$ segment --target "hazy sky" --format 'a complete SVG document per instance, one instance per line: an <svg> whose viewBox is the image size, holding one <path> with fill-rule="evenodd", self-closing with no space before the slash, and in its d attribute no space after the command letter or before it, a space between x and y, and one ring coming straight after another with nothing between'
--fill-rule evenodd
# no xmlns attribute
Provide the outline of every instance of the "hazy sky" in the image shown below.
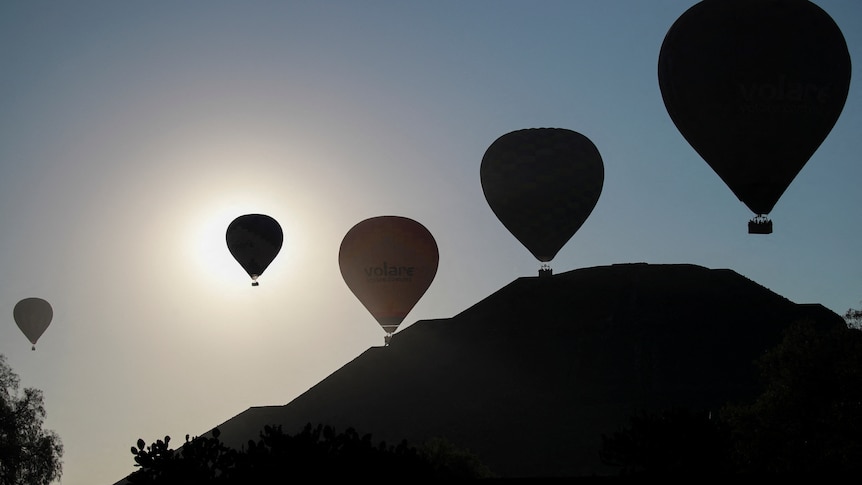
<svg viewBox="0 0 862 485"><path fill-rule="evenodd" d="M593 214L551 263L555 272L625 262L686 263L733 270L797 303L820 303L840 314L862 301L862 190L862 94L854 81L841 119L771 213L775 231L766 237L746 233L750 213L681 136L665 111L657 81L657 58L664 34L694 0L430 1L74 1L7 0L0 3L0 310L0 349L25 385L44 390L48 422L65 444L64 485L109 485L134 470L129 447L137 440L200 434L252 406L285 404L370 347L382 345L384 333L343 282L336 260L341 239L354 224L377 215L401 215L422 222L438 240L440 264L435 281L401 328L421 319L450 318L521 276L535 276L540 265L497 220L483 197L478 170L485 150L498 136L521 128L562 127L584 134L598 147L605 164L605 186ZM284 248L255 287L227 250L223 233L233 217L253 211L272 215L285 229ZM48 299L55 309L54 321L33 352L11 316L15 303L30 295ZM862 66L862 1L818 0L844 31L854 66Z"/></svg>

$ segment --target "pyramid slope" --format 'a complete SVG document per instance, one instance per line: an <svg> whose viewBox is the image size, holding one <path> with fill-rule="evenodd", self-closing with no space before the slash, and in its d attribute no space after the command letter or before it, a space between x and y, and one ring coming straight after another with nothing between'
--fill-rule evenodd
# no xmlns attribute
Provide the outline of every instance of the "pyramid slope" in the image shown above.
<svg viewBox="0 0 862 485"><path fill-rule="evenodd" d="M597 458L602 436L620 429L634 413L680 407L715 410L726 402L753 397L759 388L753 361L779 340L782 329L797 319L811 317L843 324L841 317L819 305L798 305L732 271L688 265L626 264L582 269L545 278L519 278L451 319L419 321L395 335L389 347L371 348L286 405L251 408L218 426L226 443L237 447L256 436L264 425L280 424L289 434L299 431L307 422L329 424L341 430L351 427L392 444L404 439L416 445L431 437L440 436L474 453L498 475L511 477L540 476L578 476L611 473Z"/></svg>

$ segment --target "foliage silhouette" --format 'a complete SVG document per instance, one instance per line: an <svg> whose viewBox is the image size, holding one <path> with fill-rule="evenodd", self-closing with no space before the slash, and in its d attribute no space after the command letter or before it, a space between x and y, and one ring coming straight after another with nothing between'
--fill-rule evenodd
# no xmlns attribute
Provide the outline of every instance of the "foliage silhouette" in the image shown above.
<svg viewBox="0 0 862 485"><path fill-rule="evenodd" d="M781 342L757 360L764 384L762 393L749 403L728 403L717 413L694 413L688 410L675 410L632 417L628 427L609 436L604 436L600 456L603 462L619 469L621 475L659 475L672 476L697 474L703 476L734 475L857 475L862 473L862 330L805 320L788 327Z"/></svg>
<svg viewBox="0 0 862 485"><path fill-rule="evenodd" d="M444 479L489 477L491 473L474 456L453 446L444 440L435 440L421 449L409 446L405 440L393 447L382 441L375 445L370 434L361 435L352 427L339 434L330 426L318 425L314 427L309 423L296 435L285 434L280 426L265 426L258 441L249 440L247 447L237 450L229 448L219 440L219 429L214 429L211 437L196 437L190 440L188 434L183 446L178 450L169 449L170 436L146 446L141 438L131 449L138 470L128 477L129 484L216 484L279 483L302 477L325 479L393 478L404 479Z"/></svg>
<svg viewBox="0 0 862 485"><path fill-rule="evenodd" d="M758 362L765 385L764 391L751 404L729 405L722 412L722 416L733 431L734 452L739 470L744 473L818 473L828 471L839 473L862 473L862 330L832 325L828 326L807 320L790 325L779 345L767 352Z"/></svg>
<svg viewBox="0 0 862 485"><path fill-rule="evenodd" d="M34 388L25 388L22 395L19 391L19 378L8 365L4 356L0 353L0 485L46 485L61 477L63 447L60 439L55 432L43 429L43 423L46 416L42 392Z"/></svg>
<svg viewBox="0 0 862 485"><path fill-rule="evenodd" d="M625 476L722 475L731 473L733 468L730 456L729 432L723 424L712 417L708 411L695 412L685 409L673 409L658 413L645 413L630 418L629 427L615 433L610 437L604 436L600 456L603 463L620 468L620 474Z"/></svg>
<svg viewBox="0 0 862 485"><path fill-rule="evenodd" d="M862 309L855 309L851 308L846 311L844 318L848 326L848 327L860 330L862 330Z"/></svg>

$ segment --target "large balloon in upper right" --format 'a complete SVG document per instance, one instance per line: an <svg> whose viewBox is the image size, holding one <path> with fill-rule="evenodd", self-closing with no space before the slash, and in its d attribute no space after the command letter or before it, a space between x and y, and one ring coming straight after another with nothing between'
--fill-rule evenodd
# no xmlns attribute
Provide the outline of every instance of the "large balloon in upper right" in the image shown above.
<svg viewBox="0 0 862 485"><path fill-rule="evenodd" d="M850 56L844 37L833 19L817 5L806 0L703 0L684 12L669 29L662 45L658 63L658 80L664 102L670 117L683 136L734 193L756 216L749 224L749 233L769 233L773 227L767 217L781 196L830 132L840 115L848 94L851 72Z"/></svg>
<svg viewBox="0 0 862 485"><path fill-rule="evenodd" d="M560 128L529 128L504 134L494 141L485 152L480 169L481 184L486 199L492 210L504 226L541 262L548 263L578 230L592 212L601 194L604 180L604 165L598 149L586 136L571 130Z"/></svg>

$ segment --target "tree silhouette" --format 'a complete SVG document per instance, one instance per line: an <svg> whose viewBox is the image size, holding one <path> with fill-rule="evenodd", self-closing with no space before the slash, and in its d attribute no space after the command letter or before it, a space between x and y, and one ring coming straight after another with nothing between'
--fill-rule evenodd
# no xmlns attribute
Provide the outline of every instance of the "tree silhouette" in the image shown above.
<svg viewBox="0 0 862 485"><path fill-rule="evenodd" d="M850 328L854 328L862 331L862 309L855 309L851 308L847 310L844 316L845 321Z"/></svg>
<svg viewBox="0 0 862 485"><path fill-rule="evenodd" d="M46 416L42 392L34 388L24 388L23 393L19 392L19 378L8 365L4 356L0 353L0 485L46 485L61 476L63 447L60 438L52 431L43 429L43 423Z"/></svg>
<svg viewBox="0 0 862 485"><path fill-rule="evenodd" d="M632 417L628 427L604 438L600 456L605 463L618 468L623 475L770 475L799 476L862 474L862 330L828 323L806 320L790 324L779 344L765 353L757 362L764 384L762 393L749 403L729 403L711 416L686 410L675 410Z"/></svg>
<svg viewBox="0 0 862 485"><path fill-rule="evenodd" d="M490 476L490 472L471 454L455 447L444 440L434 440L431 446L418 449L403 441L396 446L391 446L382 441L375 445L370 434L361 435L352 427L339 434L329 426L307 424L302 431L294 435L285 434L279 426L265 426L258 441L250 440L242 450L230 449L219 440L219 429L214 429L211 437L187 437L182 447L176 450L169 448L170 436L146 446L141 438L131 449L138 470L127 478L131 484L219 484L282 483L300 478L356 480L363 478L424 479L477 478Z"/></svg>
<svg viewBox="0 0 862 485"><path fill-rule="evenodd" d="M790 325L779 345L767 352L758 362L765 384L765 390L753 403L727 406L721 414L733 431L734 452L739 469L746 473L785 473L862 472L862 330L806 320Z"/></svg>

